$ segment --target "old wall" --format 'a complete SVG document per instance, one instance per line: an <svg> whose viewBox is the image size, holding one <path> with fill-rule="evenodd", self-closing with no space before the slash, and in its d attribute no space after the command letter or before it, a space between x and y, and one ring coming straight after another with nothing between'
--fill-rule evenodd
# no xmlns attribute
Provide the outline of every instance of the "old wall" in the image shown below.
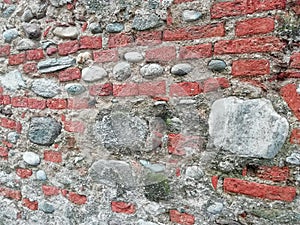
<svg viewBox="0 0 300 225"><path fill-rule="evenodd" d="M0 126L1 131L0 162L0 224L121 225L190 224L300 224L299 190L300 172L300 122L300 88L298 80L300 76L300 2L296 0L193 0L128 0L1 0L0 5L0 82Z"/></svg>

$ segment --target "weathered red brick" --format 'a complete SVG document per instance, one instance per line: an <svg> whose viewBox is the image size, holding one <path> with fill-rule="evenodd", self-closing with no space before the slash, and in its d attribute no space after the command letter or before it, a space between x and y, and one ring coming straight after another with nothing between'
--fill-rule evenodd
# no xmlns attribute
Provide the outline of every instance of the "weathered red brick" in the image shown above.
<svg viewBox="0 0 300 225"><path fill-rule="evenodd" d="M270 64L269 60L262 59L258 60L254 59L243 59L239 60L233 61L232 66L232 75L235 76L253 76L270 74Z"/></svg>
<svg viewBox="0 0 300 225"><path fill-rule="evenodd" d="M177 155L181 156L186 154L186 149L192 149L196 150L200 148L200 138L197 136L185 136L181 134L169 134L168 137L169 142L168 145L168 152L171 154Z"/></svg>
<svg viewBox="0 0 300 225"><path fill-rule="evenodd" d="M210 43L204 43L206 44L201 44L190 46L184 46L180 48L179 55L179 59L195 59L211 57L212 55L212 44Z"/></svg>
<svg viewBox="0 0 300 225"><path fill-rule="evenodd" d="M300 52L295 52L297 53L293 53L290 58L290 67L293 68L300 69Z"/></svg>
<svg viewBox="0 0 300 225"><path fill-rule="evenodd" d="M237 22L236 25L235 30L236 36L243 36L248 35L263 34L268 33L273 31L275 26L274 18L256 18L252 19L249 19L242 21Z"/></svg>
<svg viewBox="0 0 300 225"><path fill-rule="evenodd" d="M287 0L256 0L258 1L254 1L255 7L255 11L258 12L271 10L278 9L283 9L287 6L286 5Z"/></svg>
<svg viewBox="0 0 300 225"><path fill-rule="evenodd" d="M95 52L95 50L93 53L94 57L94 61L102 63L109 62L117 62L119 59L118 55L118 51L115 49L111 49L113 50L104 50Z"/></svg>
<svg viewBox="0 0 300 225"><path fill-rule="evenodd" d="M22 196L20 191L11 189L9 188L4 187L0 187L0 195L5 197L8 198L17 200L21 200Z"/></svg>
<svg viewBox="0 0 300 225"><path fill-rule="evenodd" d="M62 153L58 151L46 150L44 152L44 160L47 161L57 163L61 163L62 161Z"/></svg>
<svg viewBox="0 0 300 225"><path fill-rule="evenodd" d="M194 96L200 94L202 91L198 82L179 82L181 83L177 83L171 84L170 89L170 96L175 97L190 96Z"/></svg>
<svg viewBox="0 0 300 225"><path fill-rule="evenodd" d="M78 80L76 79L81 79L81 73L80 69L76 67L71 67L73 68L68 68L64 70L59 72L58 77L59 81L63 82L67 81Z"/></svg>
<svg viewBox="0 0 300 225"><path fill-rule="evenodd" d="M124 33L121 33L117 34L113 34L109 35L108 46L110 48L123 47L127 46L133 42L133 37Z"/></svg>
<svg viewBox="0 0 300 225"><path fill-rule="evenodd" d="M16 171L16 173L19 177L24 179L25 178L29 178L32 174L32 170L30 169L21 168L17 168Z"/></svg>
<svg viewBox="0 0 300 225"><path fill-rule="evenodd" d="M226 88L230 87L230 83L228 79L224 77L219 77L221 78L216 78L216 80L217 80L220 87L222 88Z"/></svg>
<svg viewBox="0 0 300 225"><path fill-rule="evenodd" d="M9 55L8 62L9 65L18 65L24 63L26 59L26 54L24 53L21 53L17 54Z"/></svg>
<svg viewBox="0 0 300 225"><path fill-rule="evenodd" d="M10 49L11 49L10 45L1 45L0 48L0 57L6 57L10 55Z"/></svg>
<svg viewBox="0 0 300 225"><path fill-rule="evenodd" d="M206 80L205 79L203 86L203 92L205 93L209 92L216 91L220 88L222 87L222 88L230 86L229 85L228 80L226 78L222 79L223 80L216 78L210 78ZM221 85L220 82L220 80L221 81ZM227 84L226 82L227 80Z"/></svg>
<svg viewBox="0 0 300 225"><path fill-rule="evenodd" d="M62 109L66 109L67 107L67 100L65 99L48 99L46 103L47 107L47 108L54 109L58 109L58 110Z"/></svg>
<svg viewBox="0 0 300 225"><path fill-rule="evenodd" d="M214 189L216 190L218 185L218 176L212 176L211 178L211 182Z"/></svg>
<svg viewBox="0 0 300 225"><path fill-rule="evenodd" d="M25 74L36 73L37 71L37 64L34 62L30 62L23 65L23 70Z"/></svg>
<svg viewBox="0 0 300 225"><path fill-rule="evenodd" d="M60 43L58 46L58 54L64 56L77 52L79 49L79 44L77 40L73 40L75 41L71 41Z"/></svg>
<svg viewBox="0 0 300 225"><path fill-rule="evenodd" d="M23 198L23 205L32 210L38 210L38 201L32 201L28 198Z"/></svg>
<svg viewBox="0 0 300 225"><path fill-rule="evenodd" d="M299 121L300 119L300 110L299 112L300 104L300 96L296 91L297 88L295 84L288 84L283 87L282 87L280 91L281 95L283 98L287 103L289 107L293 112L298 119Z"/></svg>
<svg viewBox="0 0 300 225"><path fill-rule="evenodd" d="M82 37L81 37L79 41L80 49L101 49L102 47L102 37L100 36L94 36L96 37L90 36L84 36Z"/></svg>
<svg viewBox="0 0 300 225"><path fill-rule="evenodd" d="M28 98L26 97L12 97L11 99L11 103L13 107L27 107L28 103Z"/></svg>
<svg viewBox="0 0 300 225"><path fill-rule="evenodd" d="M122 97L129 96L137 96L139 94L138 85L137 83L127 83L125 84L114 84L113 87L113 95L116 96Z"/></svg>
<svg viewBox="0 0 300 225"><path fill-rule="evenodd" d="M269 180L276 182L285 181L289 178L290 171L288 167L279 167L275 166L271 167L267 166L259 166L255 171L255 176L259 177L260 179Z"/></svg>
<svg viewBox="0 0 300 225"><path fill-rule="evenodd" d="M26 53L26 60L30 61L33 60L40 60L44 58L45 58L45 56L43 50L44 49L36 49L32 50L27 50Z"/></svg>
<svg viewBox="0 0 300 225"><path fill-rule="evenodd" d="M57 47L56 47L51 46L47 48L46 51L47 55L51 56L52 55L58 52L58 51Z"/></svg>
<svg viewBox="0 0 300 225"><path fill-rule="evenodd" d="M186 213L180 213L179 211L175 210L170 210L169 213L170 217L170 221L184 225L193 225L195 222L195 217L193 215Z"/></svg>
<svg viewBox="0 0 300 225"><path fill-rule="evenodd" d="M174 60L176 57L176 50L175 46L166 46L158 48L154 49L151 49L146 51L145 56L147 62L168 62Z"/></svg>
<svg viewBox="0 0 300 225"><path fill-rule="evenodd" d="M8 149L5 147L0 146L0 157L8 157Z"/></svg>
<svg viewBox="0 0 300 225"><path fill-rule="evenodd" d="M44 194L44 195L48 196L59 195L60 193L60 189L54 186L52 186L42 185L42 190Z"/></svg>
<svg viewBox="0 0 300 225"><path fill-rule="evenodd" d="M89 101L89 99L85 98L70 98L72 99L68 99L68 109L86 109L90 108Z"/></svg>
<svg viewBox="0 0 300 225"><path fill-rule="evenodd" d="M146 82L138 84L138 94L141 95L153 96L158 95L165 95L166 93L166 82L164 81L159 81L157 82Z"/></svg>
<svg viewBox="0 0 300 225"><path fill-rule="evenodd" d="M230 40L226 40L218 41L214 46L214 53L218 55L223 54L240 54L245 53L266 52L279 51L284 47L284 43L282 43L277 37L273 37L272 36L268 37L249 38Z"/></svg>
<svg viewBox="0 0 300 225"><path fill-rule="evenodd" d="M120 201L112 201L111 204L111 208L113 212L120 213L130 214L134 214L136 210L135 205L131 203L128 203Z"/></svg>
<svg viewBox="0 0 300 225"><path fill-rule="evenodd" d="M162 43L162 31L142 31L144 32L139 32L137 33L136 42L137 45L145 45L150 46L157 45Z"/></svg>
<svg viewBox="0 0 300 225"><path fill-rule="evenodd" d="M85 195L81 195L74 192L69 192L68 197L69 200L75 204L80 205L85 204L87 201L87 197Z"/></svg>
<svg viewBox="0 0 300 225"><path fill-rule="evenodd" d="M292 202L296 195L296 188L287 186L288 187L275 186L263 184L252 182L242 180L234 178L226 178L225 177L223 186L225 192L229 192L234 193L246 195L259 198L274 200L278 200Z"/></svg>
<svg viewBox="0 0 300 225"><path fill-rule="evenodd" d="M290 138L290 142L293 144L300 144L300 130L299 128L295 128L294 130L293 128Z"/></svg>
<svg viewBox="0 0 300 225"><path fill-rule="evenodd" d="M196 26L190 27L180 28L173 30L165 30L163 33L163 40L166 41L173 41L190 40L203 38L214 37L220 37L225 36L225 32L224 23L215 23L217 24L212 24L201 26Z"/></svg>
<svg viewBox="0 0 300 225"><path fill-rule="evenodd" d="M16 129L16 121L6 118L1 118L1 126L9 129Z"/></svg>
<svg viewBox="0 0 300 225"><path fill-rule="evenodd" d="M83 133L85 129L85 126L83 122L81 121L68 121L64 122L64 129L69 132L79 133Z"/></svg>
<svg viewBox="0 0 300 225"><path fill-rule="evenodd" d="M28 98L27 104L28 102L28 108L33 109L39 109L41 110L46 108L46 100L44 99L38 99L32 98Z"/></svg>
<svg viewBox="0 0 300 225"><path fill-rule="evenodd" d="M9 95L0 95L0 104L3 105L7 105L11 104L11 99Z"/></svg>
<svg viewBox="0 0 300 225"><path fill-rule="evenodd" d="M103 84L96 84L89 87L89 94L93 96L109 96L113 94L113 87L112 83L105 83Z"/></svg>

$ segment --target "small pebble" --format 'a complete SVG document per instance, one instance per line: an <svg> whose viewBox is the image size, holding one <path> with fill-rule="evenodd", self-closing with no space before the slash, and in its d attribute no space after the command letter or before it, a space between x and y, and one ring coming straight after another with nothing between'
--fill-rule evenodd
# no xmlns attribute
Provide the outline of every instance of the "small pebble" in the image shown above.
<svg viewBox="0 0 300 225"><path fill-rule="evenodd" d="M39 155L35 154L37 153L31 152L25 152L23 155L23 160L28 164L32 166L36 166L40 164L40 159Z"/></svg>
<svg viewBox="0 0 300 225"><path fill-rule="evenodd" d="M36 173L36 179L42 181L46 180L47 178L45 171L41 170L38 170Z"/></svg>
<svg viewBox="0 0 300 225"><path fill-rule="evenodd" d="M110 33L117 33L121 32L124 28L124 25L121 23L111 23L106 26L106 31Z"/></svg>
<svg viewBox="0 0 300 225"><path fill-rule="evenodd" d="M191 10L184 10L182 14L182 19L187 22L192 22L198 20L202 15L199 11Z"/></svg>
<svg viewBox="0 0 300 225"><path fill-rule="evenodd" d="M136 63L140 62L144 59L141 53L137 52L127 52L129 53L125 53L124 58L127 61L131 63Z"/></svg>
<svg viewBox="0 0 300 225"><path fill-rule="evenodd" d="M140 69L140 72L142 76L143 77L147 79L151 79L162 75L164 71L163 67L158 64L152 63L154 64L148 64L144 66Z"/></svg>
<svg viewBox="0 0 300 225"><path fill-rule="evenodd" d="M51 204L45 201L40 204L39 205L39 209L44 212L47 213L53 213L55 210L54 206Z"/></svg>
<svg viewBox="0 0 300 225"><path fill-rule="evenodd" d="M65 90L66 90L68 94L73 95L78 95L82 93L86 90L84 86L78 83L70 83L65 86Z"/></svg>
<svg viewBox="0 0 300 225"><path fill-rule="evenodd" d="M116 65L115 66L113 69L113 74L115 79L119 81L123 81L130 77L131 73L131 71L130 64L126 62L121 62Z"/></svg>
<svg viewBox="0 0 300 225"><path fill-rule="evenodd" d="M99 23L91 23L89 26L89 30L92 32L90 33L97 34L102 32L102 29Z"/></svg>
<svg viewBox="0 0 300 225"><path fill-rule="evenodd" d="M210 61L208 65L208 68L213 71L220 72L221 72L225 69L227 65L226 64L223 60L215 59L214 59Z"/></svg>
<svg viewBox="0 0 300 225"><path fill-rule="evenodd" d="M7 140L11 143L16 144L18 139L19 139L20 135L18 133L14 132L9 132L7 136Z"/></svg>
<svg viewBox="0 0 300 225"><path fill-rule="evenodd" d="M203 177L204 176L204 172L197 166L190 166L186 168L186 173L185 173L187 177L193 178L193 179L197 180Z"/></svg>
<svg viewBox="0 0 300 225"><path fill-rule="evenodd" d="M221 203L217 203L219 202L215 203L207 208L207 211L212 214L216 214L220 213L223 209L223 204Z"/></svg>
<svg viewBox="0 0 300 225"><path fill-rule="evenodd" d="M5 42L9 43L13 40L17 38L19 34L17 29L13 28L14 29L11 29L4 31L2 35L4 39Z"/></svg>
<svg viewBox="0 0 300 225"><path fill-rule="evenodd" d="M189 73L193 70L193 68L190 64L184 63L180 63L182 64L177 64L172 67L171 69L171 73L175 75L181 76L185 75Z"/></svg>

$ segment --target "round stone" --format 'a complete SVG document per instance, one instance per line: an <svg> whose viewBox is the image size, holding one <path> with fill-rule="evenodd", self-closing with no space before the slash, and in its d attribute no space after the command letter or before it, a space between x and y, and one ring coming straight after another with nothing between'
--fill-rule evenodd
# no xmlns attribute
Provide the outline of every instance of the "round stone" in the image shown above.
<svg viewBox="0 0 300 225"><path fill-rule="evenodd" d="M31 142L39 145L48 146L52 145L61 132L62 124L57 121L53 118L49 117L33 117L30 122L28 134L28 137Z"/></svg>
<svg viewBox="0 0 300 225"><path fill-rule="evenodd" d="M56 36L57 36L61 38L68 39L76 39L78 37L79 33L78 29L76 27L72 26L68 27L57 27L53 30L53 34Z"/></svg>
<svg viewBox="0 0 300 225"><path fill-rule="evenodd" d="M78 95L82 93L86 90L84 86L78 83L70 83L65 86L65 90L66 90L68 94L73 95Z"/></svg>
<svg viewBox="0 0 300 225"><path fill-rule="evenodd" d="M107 72L101 67L93 65L94 66L87 67L82 70L82 80L86 81L87 82L95 82L101 80L102 80L108 76Z"/></svg>
<svg viewBox="0 0 300 225"><path fill-rule="evenodd" d="M39 155L33 152L25 152L23 155L23 160L28 164L32 166L36 166L40 164L40 159Z"/></svg>
<svg viewBox="0 0 300 225"><path fill-rule="evenodd" d="M58 82L57 82L54 80L42 78L41 79L37 79L33 81L31 88L32 91L38 95L47 98L51 98L59 94L60 90Z"/></svg>
<svg viewBox="0 0 300 225"><path fill-rule="evenodd" d="M226 64L223 60L215 59L211 60L208 64L208 68L213 71L220 72L221 72L225 69L227 65Z"/></svg>
<svg viewBox="0 0 300 225"><path fill-rule="evenodd" d="M106 31L110 33L117 33L121 32L124 28L124 25L121 23L111 23L106 26Z"/></svg>
<svg viewBox="0 0 300 225"><path fill-rule="evenodd" d="M131 73L131 71L130 64L127 62L122 62L118 63L118 64L114 66L113 71L114 78L119 81L123 81L130 77Z"/></svg>
<svg viewBox="0 0 300 225"><path fill-rule="evenodd" d="M198 20L202 15L199 11L193 10L184 10L182 14L182 19L186 22L192 22Z"/></svg>
<svg viewBox="0 0 300 225"><path fill-rule="evenodd" d="M39 25L34 23L24 23L22 26L24 31L26 35L29 39L36 39L40 38L41 34L41 30Z"/></svg>
<svg viewBox="0 0 300 225"><path fill-rule="evenodd" d="M162 75L164 70L163 67L158 64L152 63L154 64L148 64L144 66L140 69L140 72L142 76L143 77L147 79L151 79Z"/></svg>
<svg viewBox="0 0 300 225"><path fill-rule="evenodd" d="M16 144L18 139L19 139L20 135L18 133L14 132L9 132L7 136L7 140L11 143Z"/></svg>
<svg viewBox="0 0 300 225"><path fill-rule="evenodd" d="M4 31L2 35L4 39L5 42L10 43L10 42L18 37L19 33L17 29L13 28L14 29L11 29Z"/></svg>
<svg viewBox="0 0 300 225"><path fill-rule="evenodd" d="M190 64L184 63L180 63L182 64L177 64L172 67L171 69L171 73L175 75L181 76L185 75L189 73L193 70L193 68Z"/></svg>
<svg viewBox="0 0 300 225"><path fill-rule="evenodd" d="M102 32L102 29L99 23L91 23L89 26L89 30L92 32L90 33L97 34Z"/></svg>
<svg viewBox="0 0 300 225"><path fill-rule="evenodd" d="M219 202L215 203L214 204L209 206L207 209L208 212L212 214L216 214L220 213L223 209L223 207L224 207L222 203L217 203Z"/></svg>
<svg viewBox="0 0 300 225"><path fill-rule="evenodd" d="M154 14L146 15L136 15L134 19L133 20L132 28L139 31L147 30L152 28L156 28L162 25L163 24L160 20L159 16L153 13Z"/></svg>
<svg viewBox="0 0 300 225"><path fill-rule="evenodd" d="M136 63L140 62L144 59L141 53L137 52L127 52L129 53L125 53L124 58L127 61L131 63Z"/></svg>
<svg viewBox="0 0 300 225"><path fill-rule="evenodd" d="M44 212L47 213L53 213L55 210L54 206L51 204L45 201L44 201L40 204L39 205L39 209Z"/></svg>
<svg viewBox="0 0 300 225"><path fill-rule="evenodd" d="M41 181L45 181L47 178L47 176L44 170L38 170L36 173L36 179Z"/></svg>
<svg viewBox="0 0 300 225"><path fill-rule="evenodd" d="M204 176L204 172L197 166L190 166L186 168L186 173L185 173L187 177L192 178L196 180L197 180L203 177Z"/></svg>

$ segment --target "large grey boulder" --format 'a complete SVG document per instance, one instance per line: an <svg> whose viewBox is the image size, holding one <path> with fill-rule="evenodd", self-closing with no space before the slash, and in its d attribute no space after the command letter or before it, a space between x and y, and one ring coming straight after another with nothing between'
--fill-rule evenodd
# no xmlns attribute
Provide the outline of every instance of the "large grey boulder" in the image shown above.
<svg viewBox="0 0 300 225"><path fill-rule="evenodd" d="M230 97L217 100L213 103L209 119L209 133L213 141L214 145L218 148L229 151L243 157L250 157L273 158L281 148L285 141L288 134L289 126L287 120L276 113L270 101L265 99L242 100L235 97Z"/></svg>

